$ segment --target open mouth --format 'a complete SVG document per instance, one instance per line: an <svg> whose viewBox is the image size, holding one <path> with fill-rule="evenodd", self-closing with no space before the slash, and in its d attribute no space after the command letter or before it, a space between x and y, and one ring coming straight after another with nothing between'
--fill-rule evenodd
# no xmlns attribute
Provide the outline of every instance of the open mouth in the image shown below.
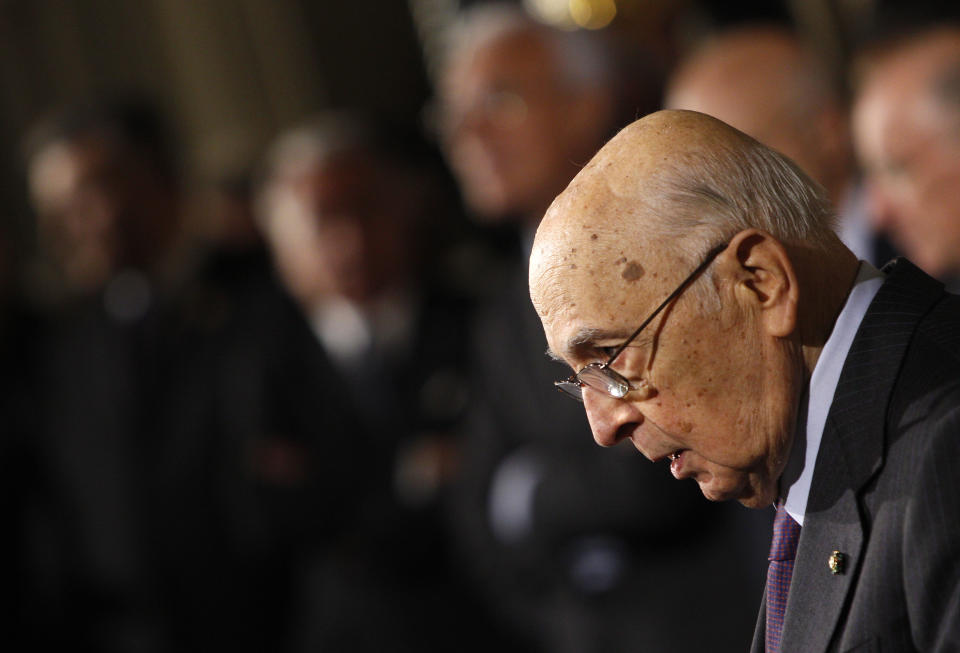
<svg viewBox="0 0 960 653"><path fill-rule="evenodd" d="M684 462L683 455L686 450L682 449L678 449L667 456L670 462L670 471L674 478L679 480L685 477L683 470Z"/></svg>

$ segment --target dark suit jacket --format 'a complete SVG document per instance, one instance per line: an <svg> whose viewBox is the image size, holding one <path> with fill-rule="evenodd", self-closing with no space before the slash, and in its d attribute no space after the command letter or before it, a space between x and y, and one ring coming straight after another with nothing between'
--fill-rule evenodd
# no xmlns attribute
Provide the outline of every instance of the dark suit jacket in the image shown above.
<svg viewBox="0 0 960 653"><path fill-rule="evenodd" d="M942 286L902 258L886 267L888 277L866 313L844 365L823 434L797 554L784 625L782 652L856 651L960 651L960 447L960 298L944 292ZM765 612L763 604L752 651L763 651ZM832 573L827 562L834 550L842 553L845 561L839 574Z"/></svg>

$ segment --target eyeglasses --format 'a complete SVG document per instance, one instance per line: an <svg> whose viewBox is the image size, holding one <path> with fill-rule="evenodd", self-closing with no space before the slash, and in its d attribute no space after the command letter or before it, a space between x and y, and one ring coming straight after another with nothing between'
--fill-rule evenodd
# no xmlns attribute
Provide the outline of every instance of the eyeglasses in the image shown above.
<svg viewBox="0 0 960 653"><path fill-rule="evenodd" d="M625 341L617 347L605 363L594 362L587 365L567 379L555 382L555 386L569 396L579 401L583 401L583 387L587 386L615 398L622 398L634 388L626 378L614 370L610 366L615 360L651 321L672 301L687 288L696 277L728 246L726 242L710 250L700 264L681 283Z"/></svg>

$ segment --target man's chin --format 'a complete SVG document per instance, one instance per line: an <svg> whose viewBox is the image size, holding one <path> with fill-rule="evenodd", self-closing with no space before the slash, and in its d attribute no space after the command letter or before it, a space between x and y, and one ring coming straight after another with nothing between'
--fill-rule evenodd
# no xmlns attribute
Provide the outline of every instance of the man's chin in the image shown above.
<svg viewBox="0 0 960 653"><path fill-rule="evenodd" d="M735 495L727 498L736 500L742 505L748 508L755 509L767 508L776 502L776 487L774 486L769 488L757 487L750 483L745 483Z"/></svg>
<svg viewBox="0 0 960 653"><path fill-rule="evenodd" d="M737 499L737 496L728 492L719 491L714 488L708 488L701 485L701 491L705 498L711 501L719 502Z"/></svg>
<svg viewBox="0 0 960 653"><path fill-rule="evenodd" d="M706 499L717 502L737 500L743 503L751 498L747 495L749 488L743 483L732 482L724 483L714 476L702 482L697 481L702 493Z"/></svg>

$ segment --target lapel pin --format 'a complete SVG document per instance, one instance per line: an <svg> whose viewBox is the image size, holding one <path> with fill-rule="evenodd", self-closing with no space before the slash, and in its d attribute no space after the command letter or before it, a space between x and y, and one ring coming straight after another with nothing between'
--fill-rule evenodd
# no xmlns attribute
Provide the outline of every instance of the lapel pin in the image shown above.
<svg viewBox="0 0 960 653"><path fill-rule="evenodd" d="M836 550L831 553L828 559L828 568L832 574L837 575L844 572L845 564L845 554Z"/></svg>

